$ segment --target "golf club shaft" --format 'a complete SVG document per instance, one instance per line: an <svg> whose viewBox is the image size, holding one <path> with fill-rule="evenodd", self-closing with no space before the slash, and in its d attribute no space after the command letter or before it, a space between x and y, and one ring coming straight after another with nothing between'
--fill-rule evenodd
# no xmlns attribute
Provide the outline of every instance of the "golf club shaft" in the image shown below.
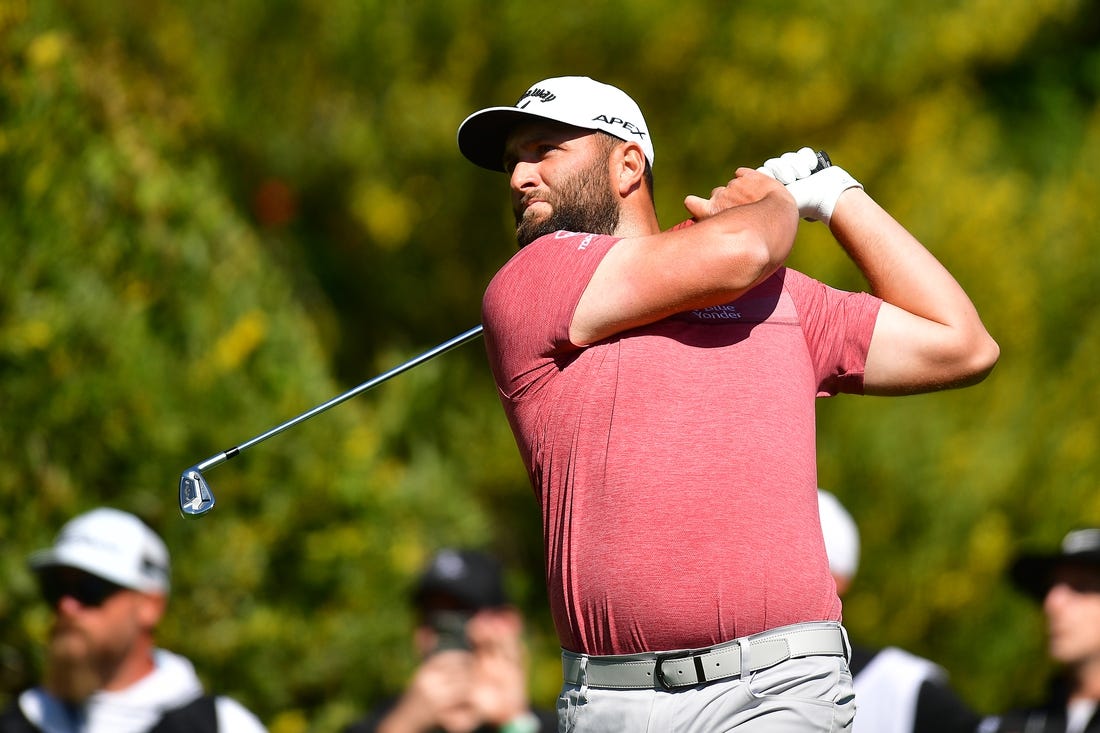
<svg viewBox="0 0 1100 733"><path fill-rule="evenodd" d="M351 389L285 422L234 447L213 456L194 466L194 470L201 472L217 466L238 455L245 450L278 434L378 385L387 380L437 356L441 355L481 335L484 327L480 324L391 369L370 379Z"/></svg>

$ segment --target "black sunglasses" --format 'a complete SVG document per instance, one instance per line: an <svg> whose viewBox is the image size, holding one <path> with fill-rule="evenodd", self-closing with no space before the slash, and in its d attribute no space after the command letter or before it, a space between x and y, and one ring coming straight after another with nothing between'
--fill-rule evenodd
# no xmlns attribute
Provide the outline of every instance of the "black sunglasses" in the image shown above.
<svg viewBox="0 0 1100 733"><path fill-rule="evenodd" d="M58 568L44 570L38 573L39 586L44 599L54 609L63 597L71 597L85 607L99 607L112 596L123 589L123 587L94 575L71 568Z"/></svg>

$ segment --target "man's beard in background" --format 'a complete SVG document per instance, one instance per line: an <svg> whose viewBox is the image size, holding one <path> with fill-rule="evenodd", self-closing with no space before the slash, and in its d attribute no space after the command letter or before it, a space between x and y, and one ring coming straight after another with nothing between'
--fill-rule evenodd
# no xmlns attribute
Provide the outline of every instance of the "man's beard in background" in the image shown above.
<svg viewBox="0 0 1100 733"><path fill-rule="evenodd" d="M105 684L103 670L103 660L98 659L90 640L83 630L76 628L68 628L53 631L47 648L46 667L43 686L53 695L63 701L71 703L81 703Z"/></svg>
<svg viewBox="0 0 1100 733"><path fill-rule="evenodd" d="M612 191L605 161L598 160L589 167L579 171L558 188L559 193L547 197L551 210L550 215L542 218L524 217L522 212L518 213L516 234L518 243L521 248L542 236L558 231L565 231L601 234L613 234L619 223L619 203Z"/></svg>

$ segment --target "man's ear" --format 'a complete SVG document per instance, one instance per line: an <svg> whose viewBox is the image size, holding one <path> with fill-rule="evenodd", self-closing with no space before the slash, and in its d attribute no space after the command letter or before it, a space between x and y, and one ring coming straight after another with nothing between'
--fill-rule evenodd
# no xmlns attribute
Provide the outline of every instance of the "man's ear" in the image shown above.
<svg viewBox="0 0 1100 733"><path fill-rule="evenodd" d="M646 163L645 155L640 145L627 141L617 147L612 158L614 170L618 177L613 179L616 185L619 195L624 197L633 190L640 187L643 181Z"/></svg>
<svg viewBox="0 0 1100 733"><path fill-rule="evenodd" d="M161 594L141 593L138 605L138 617L142 626L150 631L156 628L164 614L167 606L167 597Z"/></svg>

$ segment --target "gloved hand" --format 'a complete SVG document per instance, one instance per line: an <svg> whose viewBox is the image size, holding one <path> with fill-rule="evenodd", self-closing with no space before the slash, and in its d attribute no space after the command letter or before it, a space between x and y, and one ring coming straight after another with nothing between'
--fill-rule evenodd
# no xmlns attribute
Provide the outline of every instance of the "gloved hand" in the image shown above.
<svg viewBox="0 0 1100 733"><path fill-rule="evenodd" d="M783 183L796 200L800 216L809 221L821 221L828 225L837 201L844 191L853 187L863 188L861 184L843 169L835 165L813 172L819 161L813 148L805 147L795 152L788 152L779 157L767 160L757 171L770 176Z"/></svg>

